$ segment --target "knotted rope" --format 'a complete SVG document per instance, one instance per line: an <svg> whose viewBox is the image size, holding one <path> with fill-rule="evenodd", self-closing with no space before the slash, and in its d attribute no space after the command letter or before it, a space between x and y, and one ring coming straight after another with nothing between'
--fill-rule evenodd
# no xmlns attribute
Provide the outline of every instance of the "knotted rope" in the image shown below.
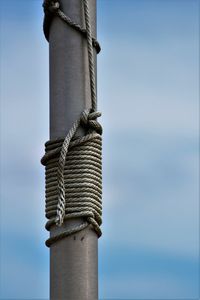
<svg viewBox="0 0 200 300"><path fill-rule="evenodd" d="M73 21L70 17L65 15L63 11L61 11L60 6L60 2L59 4L58 0L44 0L43 5L45 15L43 25L43 29L46 40L49 41L49 33L50 27L53 17L57 15L61 20L82 34L86 37L87 35L87 30L83 27L77 23ZM97 40L93 37L92 38L92 43L95 48L98 54L101 50L101 49L100 45Z"/></svg>
<svg viewBox="0 0 200 300"><path fill-rule="evenodd" d="M54 15L59 17L69 25L78 30L82 33L86 33L88 50L91 96L92 106L90 110L84 110L78 120L76 120L67 135L64 139L51 140L45 143L45 154L40 162L46 167L46 217L50 220L45 224L48 231L52 225L62 226L64 220L72 218L83 218L83 223L71 229L67 229L61 233L51 237L46 241L46 245L50 246L55 242L69 235L77 232L89 226L93 227L99 237L101 236L101 231L100 226L102 222L101 218L102 212L102 168L101 161L102 139L102 127L96 119L102 115L97 110L95 71L93 52L93 47L100 50L98 42L92 37L90 19L88 0L82 0L83 2L86 29L74 22L61 11L59 2L55 1L45 0L43 4L45 14L44 23L44 33L48 39L50 20L50 16ZM84 127L86 134L81 137L77 136L77 131L80 126Z"/></svg>

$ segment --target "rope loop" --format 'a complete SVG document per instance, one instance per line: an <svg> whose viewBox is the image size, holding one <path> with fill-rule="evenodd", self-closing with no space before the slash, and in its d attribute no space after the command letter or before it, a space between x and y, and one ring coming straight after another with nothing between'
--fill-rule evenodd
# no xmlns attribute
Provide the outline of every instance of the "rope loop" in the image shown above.
<svg viewBox="0 0 200 300"><path fill-rule="evenodd" d="M79 24L73 21L69 16L65 15L61 8L60 2L57 0L44 0L43 5L44 12L45 16L44 15L43 29L46 40L49 41L49 33L52 20L55 15L57 16L64 22L82 34L87 38L87 30ZM100 53L101 49L101 47L99 43L96 39L97 38L92 37L92 44L93 46L96 50L97 54Z"/></svg>
<svg viewBox="0 0 200 300"><path fill-rule="evenodd" d="M102 131L102 126L100 124L97 120L97 118L101 116L101 113L97 111L96 112L92 112L90 113L86 111L84 111L82 115L80 120L80 124L86 128L90 129L91 131L95 131L101 135L102 135L103 129Z"/></svg>

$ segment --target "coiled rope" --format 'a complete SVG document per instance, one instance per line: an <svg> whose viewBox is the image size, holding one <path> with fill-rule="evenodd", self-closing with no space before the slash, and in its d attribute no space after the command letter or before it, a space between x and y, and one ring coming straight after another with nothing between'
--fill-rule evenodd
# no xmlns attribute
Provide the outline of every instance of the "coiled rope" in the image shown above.
<svg viewBox="0 0 200 300"><path fill-rule="evenodd" d="M44 34L48 40L49 28L52 16L52 14L59 17L65 22L82 33L86 34L87 40L90 78L91 98L92 106L90 110L84 110L79 119L75 121L72 127L65 138L47 141L45 145L45 154L40 162L45 166L46 192L46 216L49 220L46 224L46 229L49 231L52 225L62 226L64 220L75 218L83 218L83 223L71 229L64 230L63 232L50 237L45 243L48 247L57 241L67 236L77 232L89 226L93 228L100 238L101 232L100 226L102 222L101 216L102 214L102 165L101 161L102 139L102 127L96 119L102 115L97 110L95 71L93 52L93 46L99 53L100 47L97 41L92 37L90 19L88 0L82 0L83 2L86 29L74 22L61 11L59 2L55 1L45 0L43 4L45 14L44 23ZM77 136L77 130L81 125L85 130L86 134L81 137Z"/></svg>

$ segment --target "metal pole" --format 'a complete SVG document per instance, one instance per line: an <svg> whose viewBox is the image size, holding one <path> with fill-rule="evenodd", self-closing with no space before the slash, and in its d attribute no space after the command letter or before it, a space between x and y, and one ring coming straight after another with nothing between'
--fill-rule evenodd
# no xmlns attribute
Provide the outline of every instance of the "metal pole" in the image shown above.
<svg viewBox="0 0 200 300"><path fill-rule="evenodd" d="M80 115L83 109L91 107L88 63L87 43L85 38L78 32L66 24L56 16L51 24L49 40L50 74L50 138L55 139L59 137L65 137L74 122ZM68 237L52 245L50 249L50 300L98 300L98 241L96 233L91 229L88 228L78 233ZM60 0L63 12L77 23L84 24L84 17L82 1L78 0ZM93 35L96 36L96 0L89 0ZM83 221L80 219L75 219L64 222L64 227L70 228ZM51 236L64 229L52 225L50 233Z"/></svg>

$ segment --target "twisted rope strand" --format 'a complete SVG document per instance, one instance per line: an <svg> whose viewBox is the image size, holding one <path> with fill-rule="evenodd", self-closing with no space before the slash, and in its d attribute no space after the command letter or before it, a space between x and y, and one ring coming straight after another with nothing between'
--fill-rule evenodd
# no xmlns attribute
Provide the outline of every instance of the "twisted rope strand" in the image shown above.
<svg viewBox="0 0 200 300"><path fill-rule="evenodd" d="M90 85L91 91L92 107L93 111L96 111L97 109L96 87L96 85L95 78L96 80L95 73L94 58L93 51L92 38L92 34L90 20L90 16L88 0L83 0L84 7L85 21L87 34L88 50L89 67L90 75Z"/></svg>
<svg viewBox="0 0 200 300"><path fill-rule="evenodd" d="M76 132L80 122L80 120L77 120L73 125L71 129L65 139L62 146L58 163L57 175L58 181L58 198L57 211L56 224L59 226L61 226L63 222L65 213L65 190L64 173L64 169L65 165L66 157L68 150L69 145L72 138Z"/></svg>

